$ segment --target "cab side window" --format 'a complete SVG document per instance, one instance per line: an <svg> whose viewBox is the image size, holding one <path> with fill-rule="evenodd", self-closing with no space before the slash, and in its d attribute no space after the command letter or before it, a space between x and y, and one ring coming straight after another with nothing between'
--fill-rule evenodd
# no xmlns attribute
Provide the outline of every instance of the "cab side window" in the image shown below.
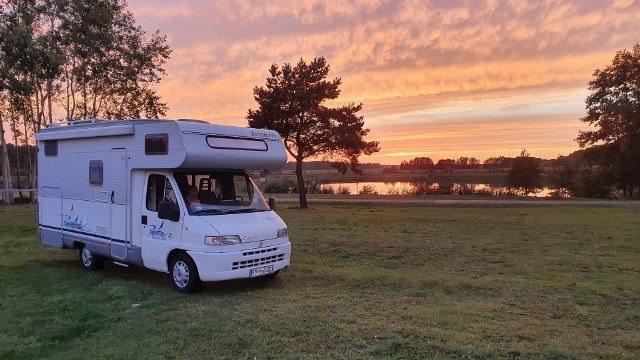
<svg viewBox="0 0 640 360"><path fill-rule="evenodd" d="M157 212L161 201L170 202L176 204L177 202L175 193L168 178L166 176L157 174L151 174L148 179L146 195L146 208L150 211Z"/></svg>

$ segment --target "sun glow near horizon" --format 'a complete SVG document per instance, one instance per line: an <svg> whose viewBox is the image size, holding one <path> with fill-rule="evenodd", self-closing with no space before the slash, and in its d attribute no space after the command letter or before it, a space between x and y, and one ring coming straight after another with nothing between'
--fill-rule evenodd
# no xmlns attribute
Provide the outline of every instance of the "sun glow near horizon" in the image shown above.
<svg viewBox="0 0 640 360"><path fill-rule="evenodd" d="M270 65L324 56L331 67L330 78L340 77L343 83L337 103L362 102L365 126L371 130L367 140L380 141L381 152L360 158L361 162L377 162L390 165L419 156L428 156L435 160L465 156L482 160L495 156L517 156L524 147L535 157L554 158L577 150L576 135L587 126L578 120L584 115L584 100L588 94L587 85L594 71L609 64L618 50L632 47L638 40L636 26L640 13L640 1L626 0L589 3L568 0L516 1L489 0L469 3L465 1L355 1L335 3L318 0L257 2L246 1L188 2L133 0L128 3L139 24L148 31L158 30L167 36L174 53L166 67L168 75L156 88L170 108L168 118L197 118L226 125L246 126L246 110L257 107L251 89L263 85Z"/></svg>

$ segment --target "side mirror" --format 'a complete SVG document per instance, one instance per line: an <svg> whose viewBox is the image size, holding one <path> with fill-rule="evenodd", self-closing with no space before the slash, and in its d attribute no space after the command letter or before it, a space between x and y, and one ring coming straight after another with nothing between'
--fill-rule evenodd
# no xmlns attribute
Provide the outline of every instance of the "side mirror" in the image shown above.
<svg viewBox="0 0 640 360"><path fill-rule="evenodd" d="M165 219L170 221L175 222L179 221L180 215L180 211L178 205L171 202L166 202L164 201L159 203L158 214L158 219Z"/></svg>
<svg viewBox="0 0 640 360"><path fill-rule="evenodd" d="M271 209L271 210L275 211L276 209L276 198L273 197L269 197L268 200L268 204Z"/></svg>

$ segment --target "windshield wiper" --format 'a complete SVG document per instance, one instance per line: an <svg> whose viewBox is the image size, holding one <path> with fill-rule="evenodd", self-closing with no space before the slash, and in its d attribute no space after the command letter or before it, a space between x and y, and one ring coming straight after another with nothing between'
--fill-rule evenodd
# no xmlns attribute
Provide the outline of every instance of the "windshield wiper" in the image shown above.
<svg viewBox="0 0 640 360"><path fill-rule="evenodd" d="M246 209L228 210L224 213L227 214L247 213L258 212L267 211L263 209L247 208Z"/></svg>
<svg viewBox="0 0 640 360"><path fill-rule="evenodd" d="M192 215L207 215L205 214L213 215L217 215L236 214L243 213L262 212L267 210L262 209L248 208L243 209L205 209L194 211L193 210Z"/></svg>
<svg viewBox="0 0 640 360"><path fill-rule="evenodd" d="M209 214L214 214L227 213L223 210L219 209L203 209L201 210L194 211L193 210L192 215Z"/></svg>

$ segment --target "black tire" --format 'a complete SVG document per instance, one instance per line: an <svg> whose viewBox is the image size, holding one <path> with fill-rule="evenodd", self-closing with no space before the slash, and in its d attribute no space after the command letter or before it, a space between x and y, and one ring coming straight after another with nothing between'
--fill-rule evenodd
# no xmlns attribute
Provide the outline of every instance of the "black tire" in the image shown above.
<svg viewBox="0 0 640 360"><path fill-rule="evenodd" d="M195 264L191 257L183 253L181 253L174 256L171 260L169 272L170 271L172 286L175 290L181 293L193 293L200 289L201 282L196 265Z"/></svg>
<svg viewBox="0 0 640 360"><path fill-rule="evenodd" d="M102 269L104 263L104 259L90 252L86 246L82 246L79 250L79 257L81 266L83 270L88 271L94 271Z"/></svg>

